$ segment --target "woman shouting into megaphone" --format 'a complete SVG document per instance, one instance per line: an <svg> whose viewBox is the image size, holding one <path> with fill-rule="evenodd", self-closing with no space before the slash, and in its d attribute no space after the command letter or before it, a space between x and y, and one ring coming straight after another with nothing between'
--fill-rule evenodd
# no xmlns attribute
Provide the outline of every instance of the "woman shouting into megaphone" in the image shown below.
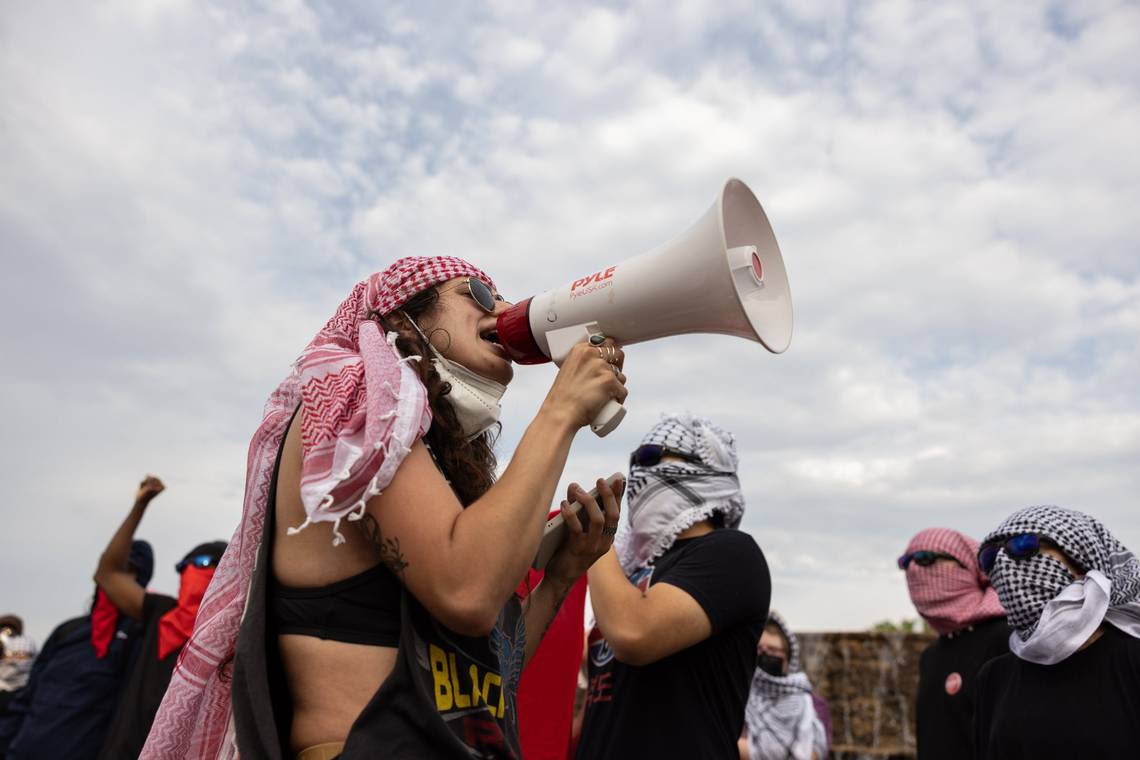
<svg viewBox="0 0 1140 760"><path fill-rule="evenodd" d="M496 316L507 307L488 275L460 258L405 258L357 285L268 400L263 422L250 445L244 517L202 605L196 629L179 665L142 757L201 757L334 758L519 758L515 703L518 678L570 586L609 548L618 518L617 496L605 487L585 520L567 519L570 537L548 563L543 582L522 602L513 594L536 554L547 513L575 436L609 400L625 401L624 353L611 341L575 346L499 479L492 447L501 396L514 371L495 334Z"/></svg>

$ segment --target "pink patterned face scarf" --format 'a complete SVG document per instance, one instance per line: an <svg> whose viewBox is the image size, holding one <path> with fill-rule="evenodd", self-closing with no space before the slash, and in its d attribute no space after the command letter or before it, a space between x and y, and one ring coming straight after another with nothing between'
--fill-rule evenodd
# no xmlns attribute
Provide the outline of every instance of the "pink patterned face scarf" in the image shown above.
<svg viewBox="0 0 1140 760"><path fill-rule="evenodd" d="M940 634L952 633L984 620L1005 615L996 593L977 564L978 542L956 531L942 528L932 528L920 532L912 538L906 549L907 554L922 550L948 554L958 560L962 566L944 560L925 567L912 560L906 571L906 577L911 598L918 612Z"/></svg>
<svg viewBox="0 0 1140 760"><path fill-rule="evenodd" d="M233 654L264 524L274 463L293 412L299 405L302 442L301 496L308 518L291 532L318 522L331 522L334 545L345 540L339 529L343 519L360 519L367 499L385 489L416 440L430 428L431 416L425 387L394 346L395 333L385 335L368 313L390 314L424 289L456 277L471 276L495 286L481 270L454 257L408 257L359 283L294 364L293 371L268 398L262 422L250 443L243 514L200 607L193 633L184 648L140 759L147 760L182 758L230 760L238 755L233 741L228 670Z"/></svg>

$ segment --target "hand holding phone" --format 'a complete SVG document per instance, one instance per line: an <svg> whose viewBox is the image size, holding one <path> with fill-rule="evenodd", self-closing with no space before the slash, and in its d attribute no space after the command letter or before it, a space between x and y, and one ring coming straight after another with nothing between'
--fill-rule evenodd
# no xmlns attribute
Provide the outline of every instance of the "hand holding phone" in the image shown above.
<svg viewBox="0 0 1140 760"><path fill-rule="evenodd" d="M567 538L568 529L564 522L563 515L559 513L547 521L542 539L532 566L537 570L544 570L548 562ZM624 489L624 475L620 473L615 473L605 480L620 502ZM576 501L571 504L569 512L579 520L583 528L588 527L579 512L584 508L580 502ZM596 500L598 496L598 491L596 487L589 492L589 496Z"/></svg>

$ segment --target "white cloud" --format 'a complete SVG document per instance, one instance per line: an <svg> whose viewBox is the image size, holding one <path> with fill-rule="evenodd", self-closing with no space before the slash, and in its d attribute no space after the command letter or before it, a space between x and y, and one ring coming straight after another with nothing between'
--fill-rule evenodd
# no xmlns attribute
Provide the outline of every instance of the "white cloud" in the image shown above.
<svg viewBox="0 0 1140 760"><path fill-rule="evenodd" d="M191 540L228 536L240 510L246 446L268 392L356 279L407 253L455 252L484 265L508 294L520 297L665 242L705 211L725 176L745 178L764 202L787 259L798 319L792 349L776 358L741 340L689 337L629 348L630 418L607 440L579 436L564 481L613 472L662 409L686 407L721 420L739 435L751 530L769 554L777 605L801 628L856 626L912 613L892 559L916 530L938 523L981 535L1015 507L1047 501L1088 509L1139 550L1134 504L1138 481L1140 277L1132 218L1140 196L1134 137L1140 130L1140 72L1130 63L1140 35L1136 6L1106 1L1075 6L881 3L635 3L626 7L524 4L321 8L298 0L266 10L188 3L117 3L61 10L54 2L5 6L0 201L5 277L0 285L5 363L0 441L9 487L2 571L39 567L8 599L41 639L53 623L81 608L95 561L143 472L156 471L171 485L143 524L159 551L158 589L173 590L172 563ZM553 377L550 368L520 368L507 399L501 459L508 457Z"/></svg>

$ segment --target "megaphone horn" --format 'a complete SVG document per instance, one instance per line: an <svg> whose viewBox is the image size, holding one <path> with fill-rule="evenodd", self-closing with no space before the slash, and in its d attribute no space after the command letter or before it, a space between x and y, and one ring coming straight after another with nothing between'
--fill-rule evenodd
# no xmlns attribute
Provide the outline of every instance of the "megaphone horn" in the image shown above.
<svg viewBox="0 0 1140 760"><path fill-rule="evenodd" d="M624 345L685 333L727 334L759 342L772 353L783 353L791 342L792 308L785 266L768 219L751 190L741 180L729 179L708 211L691 228L667 244L614 265L576 278L567 284L522 301L500 315L497 322L498 339L512 360L523 365L552 361L560 365L573 345L596 335L609 336ZM590 426L601 437L615 429L625 415L625 408L611 400Z"/></svg>

